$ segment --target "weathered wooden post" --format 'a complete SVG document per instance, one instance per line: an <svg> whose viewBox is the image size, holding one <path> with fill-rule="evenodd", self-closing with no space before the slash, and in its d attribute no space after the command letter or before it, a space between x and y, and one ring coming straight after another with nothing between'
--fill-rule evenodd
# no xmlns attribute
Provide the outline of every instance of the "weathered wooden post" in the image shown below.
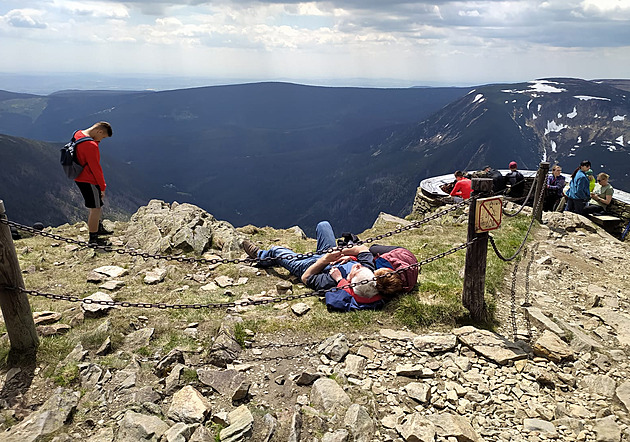
<svg viewBox="0 0 630 442"><path fill-rule="evenodd" d="M539 169L537 177L536 182L531 184L536 186L535 195L532 205L534 209L534 217L538 222L542 222L542 213L543 203L540 198L542 193L544 199L545 185L550 163L546 162L541 162L539 165Z"/></svg>
<svg viewBox="0 0 630 442"><path fill-rule="evenodd" d="M467 242L475 241L466 248L466 255L462 301L463 305L468 309L474 321L483 322L488 321L488 312L484 297L485 293L486 261L487 257L488 235L487 231L479 231L477 223L481 206L479 199L491 193L492 189L492 178L472 178L472 186L475 196L479 197L470 204ZM501 197L491 198L499 204L498 214L494 213L497 209L493 206L488 206L490 211L485 209L483 214L491 222L498 217L499 225L502 212Z"/></svg>
<svg viewBox="0 0 630 442"><path fill-rule="evenodd" d="M9 360L14 362L33 355L39 344L39 341L27 295L16 289L24 286L23 280L9 226L0 222L0 306L11 346ZM7 220L4 204L0 199L0 219Z"/></svg>

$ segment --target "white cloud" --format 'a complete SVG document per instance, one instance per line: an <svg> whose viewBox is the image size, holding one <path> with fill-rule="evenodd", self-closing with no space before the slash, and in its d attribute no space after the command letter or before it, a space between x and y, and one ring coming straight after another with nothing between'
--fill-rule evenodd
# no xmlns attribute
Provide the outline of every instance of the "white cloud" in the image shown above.
<svg viewBox="0 0 630 442"><path fill-rule="evenodd" d="M15 9L10 11L2 17L5 22L11 26L21 28L30 28L43 29L47 27L46 23L42 21L42 12L34 9Z"/></svg>
<svg viewBox="0 0 630 442"><path fill-rule="evenodd" d="M629 0L551 0L541 3L536 0L415 1L389 0L274 1L270 0L115 0L28 0L29 9L22 8L23 0L1 0L0 5L0 59L4 60L0 70L17 71L28 64L50 72L67 67L63 54L78 50L107 50L114 59L124 59L125 63L117 63L117 69L169 72L210 75L222 73L257 72L271 76L353 76L402 79L413 82L428 80L473 84L482 82L519 81L558 76L589 78L625 77L630 69L630 33ZM184 65L178 57L184 53L195 62Z"/></svg>
<svg viewBox="0 0 630 442"><path fill-rule="evenodd" d="M72 15L92 17L97 19L106 18L124 19L129 17L129 12L127 8L123 3L103 1L80 1L82 2L67 0L54 0L53 4L55 8L63 12L66 12Z"/></svg>

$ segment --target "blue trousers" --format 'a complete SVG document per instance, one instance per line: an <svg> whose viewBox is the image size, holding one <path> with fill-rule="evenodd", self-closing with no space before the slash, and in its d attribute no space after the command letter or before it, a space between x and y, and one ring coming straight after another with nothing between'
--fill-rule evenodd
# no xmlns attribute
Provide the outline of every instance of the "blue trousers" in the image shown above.
<svg viewBox="0 0 630 442"><path fill-rule="evenodd" d="M328 221L322 221L316 226L317 249L318 253L312 256L300 258L290 257L289 259L282 256L296 255L297 253L285 247L274 246L267 250L261 250L258 254L259 259L273 258L272 260L259 262L259 267L281 266L288 270L291 274L301 278L305 271L319 259L324 254L327 249L336 247L336 237L332 227Z"/></svg>

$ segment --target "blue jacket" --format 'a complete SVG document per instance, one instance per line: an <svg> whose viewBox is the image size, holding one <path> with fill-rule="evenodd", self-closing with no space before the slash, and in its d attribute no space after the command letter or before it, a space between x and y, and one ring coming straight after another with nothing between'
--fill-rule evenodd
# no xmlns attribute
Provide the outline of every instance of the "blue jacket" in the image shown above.
<svg viewBox="0 0 630 442"><path fill-rule="evenodd" d="M590 200L590 196L589 181L587 177L583 171L579 170L571 181L567 195L568 198L587 201Z"/></svg>

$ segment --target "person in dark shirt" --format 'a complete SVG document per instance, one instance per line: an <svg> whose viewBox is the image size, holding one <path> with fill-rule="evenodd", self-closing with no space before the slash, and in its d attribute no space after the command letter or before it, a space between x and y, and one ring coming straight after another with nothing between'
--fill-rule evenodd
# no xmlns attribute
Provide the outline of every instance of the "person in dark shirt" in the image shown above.
<svg viewBox="0 0 630 442"><path fill-rule="evenodd" d="M507 173L504 178L505 185L508 189L506 195L513 198L521 198L524 193L525 183L525 179L523 175L517 170L517 163L513 160L509 165L510 172Z"/></svg>
<svg viewBox="0 0 630 442"><path fill-rule="evenodd" d="M364 280L366 275L374 278L373 273L375 269L374 259L367 246L361 245L327 253L324 251L337 247L336 238L332 227L328 221L322 221L316 226L317 252L314 256L306 256L296 257L297 253L285 247L274 246L267 250L261 250L249 240L243 241L242 247L250 258L262 260L256 265L263 267L281 266L288 270L292 275L299 277L306 286L314 290L326 290L337 286L337 280L330 274L335 267L339 269L343 278L351 274L356 263L365 268L369 271L360 272L360 276L353 278L351 282L359 282ZM359 296L367 298L376 295L376 281L372 280L367 283L354 286L354 292ZM359 268L356 268L354 274L358 273Z"/></svg>
<svg viewBox="0 0 630 442"><path fill-rule="evenodd" d="M486 173L486 178L492 178L493 182L493 193L497 193L505 189L504 178L500 171L493 169L490 165L486 165L482 170Z"/></svg>
<svg viewBox="0 0 630 442"><path fill-rule="evenodd" d="M551 174L547 176L545 184L545 197L543 207L543 211L554 211L559 202L562 197L562 193L565 186L566 181L563 175L561 174L562 168L557 164L552 167Z"/></svg>

